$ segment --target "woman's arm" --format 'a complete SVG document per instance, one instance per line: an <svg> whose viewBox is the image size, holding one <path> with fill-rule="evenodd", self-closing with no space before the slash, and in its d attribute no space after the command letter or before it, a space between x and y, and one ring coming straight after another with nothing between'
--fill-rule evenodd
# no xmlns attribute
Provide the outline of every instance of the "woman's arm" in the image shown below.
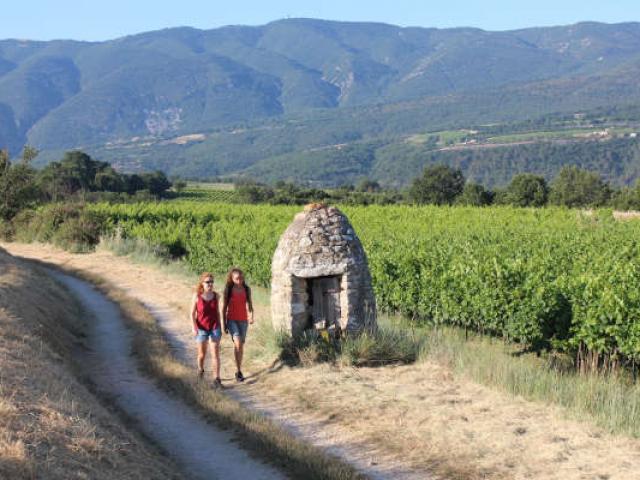
<svg viewBox="0 0 640 480"><path fill-rule="evenodd" d="M223 331L224 333L228 333L227 321L227 291L226 286L224 290L223 288L222 303L222 325Z"/></svg>
<svg viewBox="0 0 640 480"><path fill-rule="evenodd" d="M194 334L197 335L198 331L197 322L197 295L194 295L192 299L190 311L190 319L189 319L192 324L192 329Z"/></svg>
<svg viewBox="0 0 640 480"><path fill-rule="evenodd" d="M249 323L252 324L254 323L254 311L252 302L252 298L251 291L250 287L247 287L247 296L246 294L247 302L247 307L250 314L249 317Z"/></svg>
<svg viewBox="0 0 640 480"><path fill-rule="evenodd" d="M215 294L216 296L218 301L216 303L216 311L218 320L222 322L221 323L222 331L226 332L226 322L221 315L220 308L220 297L216 292Z"/></svg>

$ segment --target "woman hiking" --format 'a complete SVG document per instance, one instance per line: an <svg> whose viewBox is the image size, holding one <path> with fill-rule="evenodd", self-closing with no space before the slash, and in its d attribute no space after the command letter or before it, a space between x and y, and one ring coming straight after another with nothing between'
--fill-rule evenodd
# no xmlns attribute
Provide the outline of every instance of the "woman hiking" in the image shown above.
<svg viewBox="0 0 640 480"><path fill-rule="evenodd" d="M197 356L198 374L201 379L204 375L204 365L208 344L209 340L213 346L214 351L213 358L215 376L214 385L215 388L221 387L220 372L220 341L221 337L220 318L218 299L218 294L213 290L214 277L211 273L205 272L200 275L199 281L195 288L196 291L192 299L190 311L190 319L192 323L192 327L198 347Z"/></svg>
<svg viewBox="0 0 640 480"><path fill-rule="evenodd" d="M238 382L244 381L244 376L241 369L245 342L248 325L254 323L253 309L251 297L251 290L244 280L244 274L240 269L234 267L229 272L227 276L222 306L222 319L224 331L231 334L234 345L234 353L237 371L235 377Z"/></svg>

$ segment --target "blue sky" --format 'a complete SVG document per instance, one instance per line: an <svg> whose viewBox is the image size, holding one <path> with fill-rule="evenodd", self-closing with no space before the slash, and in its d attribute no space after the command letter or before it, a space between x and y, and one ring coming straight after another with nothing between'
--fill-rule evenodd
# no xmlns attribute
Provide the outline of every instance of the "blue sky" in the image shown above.
<svg viewBox="0 0 640 480"><path fill-rule="evenodd" d="M58 38L71 38L81 40L105 40L129 34L175 26L190 26L206 29L232 24L257 25L285 17L308 17L347 21L374 21L406 26L440 27L471 26L492 30L503 30L528 27L566 24L589 20L607 22L640 21L640 0L529 0L525 2L514 0L487 0L481 1L459 0L428 1L408 0L328 0L324 1L284 0L72 0L3 0L1 10L0 38L17 38L43 40Z"/></svg>

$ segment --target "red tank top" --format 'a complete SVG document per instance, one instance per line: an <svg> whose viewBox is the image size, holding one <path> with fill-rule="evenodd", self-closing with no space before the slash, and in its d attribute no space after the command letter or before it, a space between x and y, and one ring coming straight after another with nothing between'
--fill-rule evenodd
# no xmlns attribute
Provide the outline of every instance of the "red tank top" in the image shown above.
<svg viewBox="0 0 640 480"><path fill-rule="evenodd" d="M244 288L238 290L232 287L230 293L227 310L227 314L226 318L230 320L241 321L248 321L248 315L246 305L247 300L246 289Z"/></svg>
<svg viewBox="0 0 640 480"><path fill-rule="evenodd" d="M210 300L206 300L200 295L198 295L197 306L197 319L196 323L199 328L204 330L211 331L219 327L219 316L217 294Z"/></svg>

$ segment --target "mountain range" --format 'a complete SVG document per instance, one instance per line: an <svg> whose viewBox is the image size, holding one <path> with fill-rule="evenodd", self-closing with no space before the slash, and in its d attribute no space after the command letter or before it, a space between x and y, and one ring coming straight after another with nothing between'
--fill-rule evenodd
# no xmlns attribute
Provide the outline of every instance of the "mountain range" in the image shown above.
<svg viewBox="0 0 640 480"><path fill-rule="evenodd" d="M264 171L274 158L337 145L381 144L414 133L479 124L520 121L549 114L640 104L640 23L607 24L590 22L575 25L494 32L473 28L441 29L289 18L258 27L232 26L208 30L175 28L133 35L105 42L0 40L0 144L16 154L26 142L41 150L43 163L66 149L81 148L126 170L154 167L192 177ZM370 174L366 164L356 174Z"/></svg>

